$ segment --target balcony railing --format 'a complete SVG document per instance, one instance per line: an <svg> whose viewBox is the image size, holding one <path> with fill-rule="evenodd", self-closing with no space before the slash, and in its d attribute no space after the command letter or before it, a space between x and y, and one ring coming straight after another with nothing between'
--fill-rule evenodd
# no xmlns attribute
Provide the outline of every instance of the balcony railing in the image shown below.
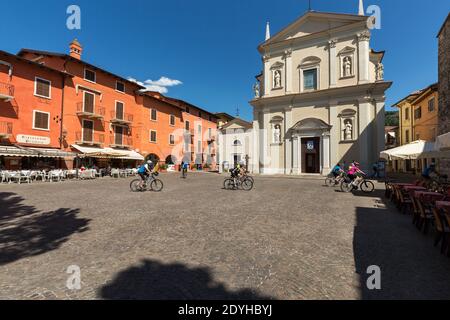
<svg viewBox="0 0 450 320"><path fill-rule="evenodd" d="M9 122L0 121L0 137L7 137L11 135L12 135L13 131L13 123Z"/></svg>
<svg viewBox="0 0 450 320"><path fill-rule="evenodd" d="M100 119L104 118L105 114L105 108L96 105L90 110L86 108L83 102L79 102L81 103L77 103L77 115L80 116L85 116L90 118L94 118Z"/></svg>
<svg viewBox="0 0 450 320"><path fill-rule="evenodd" d="M105 140L105 135L100 133L96 133L88 134L80 132L76 132L76 144L95 145L96 145L100 146L104 144Z"/></svg>
<svg viewBox="0 0 450 320"><path fill-rule="evenodd" d="M111 114L111 121L112 123L125 124L130 124L132 123L134 118L132 114L127 113L123 113L121 114L114 111L112 111Z"/></svg>
<svg viewBox="0 0 450 320"><path fill-rule="evenodd" d="M14 86L10 84L6 83L0 82L0 100L9 100L13 98L14 96Z"/></svg>
<svg viewBox="0 0 450 320"><path fill-rule="evenodd" d="M123 135L121 138L113 135L114 136L110 136L110 145L111 147L122 148L129 148L133 146L133 141L132 137L126 136Z"/></svg>

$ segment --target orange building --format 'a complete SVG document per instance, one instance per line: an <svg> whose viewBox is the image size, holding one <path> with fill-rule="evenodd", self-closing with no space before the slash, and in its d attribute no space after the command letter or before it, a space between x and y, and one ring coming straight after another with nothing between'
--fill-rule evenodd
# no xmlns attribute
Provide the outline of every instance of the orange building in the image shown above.
<svg viewBox="0 0 450 320"><path fill-rule="evenodd" d="M63 72L58 71L36 62L28 60L0 50L0 167L11 169L25 169L37 166L59 167L63 158L74 156L60 151L61 143L60 137L62 116L61 111L63 100L63 81L70 81L71 76Z"/></svg>
<svg viewBox="0 0 450 320"><path fill-rule="evenodd" d="M27 49L22 49L17 56L9 54L1 67L8 67L11 63L7 60L14 60L18 66L13 78L9 76L9 69L0 74L0 99L3 91L3 104L10 104L10 113L14 110L12 106L15 100L23 103L25 112L13 124L14 132L10 133L10 122L2 118L6 111L0 112L0 117L9 136L13 136L19 128L25 135L32 135L37 130L43 131L34 137L49 140L47 148L54 148L60 151L58 167L72 168L81 164L102 166L133 166L147 158L159 161L168 165L179 164L183 160L191 162L193 167L211 167L215 170L215 138L217 126L217 119L214 114L181 100L166 97L159 93L146 91L145 87L81 60L83 48L76 39L70 44L70 53L66 54ZM36 124L45 120L49 123L45 130L31 126L26 121L35 120L33 114L37 115ZM17 97L11 98L8 92L14 89ZM47 112L48 117L33 110ZM33 94L33 88L39 92Z"/></svg>

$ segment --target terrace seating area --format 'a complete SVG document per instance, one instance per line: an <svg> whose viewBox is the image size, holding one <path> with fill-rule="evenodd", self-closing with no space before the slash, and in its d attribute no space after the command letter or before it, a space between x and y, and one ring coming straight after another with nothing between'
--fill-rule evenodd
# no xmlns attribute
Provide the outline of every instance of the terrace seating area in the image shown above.
<svg viewBox="0 0 450 320"><path fill-rule="evenodd" d="M19 184L29 184L39 182L46 182L50 183L67 181L72 180L90 180L107 177L116 178L127 178L131 176L135 176L137 173L137 169L120 169L116 168L110 170L104 169L64 170L60 169L56 170L19 170L15 171L9 170L0 170L0 184L10 184L14 183Z"/></svg>
<svg viewBox="0 0 450 320"><path fill-rule="evenodd" d="M386 197L396 206L400 213L410 215L413 226L425 235L432 233L434 238L434 247L440 247L440 252L450 258L450 188L447 182L442 182L436 189L436 184L423 181L417 181L413 183L400 183L392 181L386 181Z"/></svg>

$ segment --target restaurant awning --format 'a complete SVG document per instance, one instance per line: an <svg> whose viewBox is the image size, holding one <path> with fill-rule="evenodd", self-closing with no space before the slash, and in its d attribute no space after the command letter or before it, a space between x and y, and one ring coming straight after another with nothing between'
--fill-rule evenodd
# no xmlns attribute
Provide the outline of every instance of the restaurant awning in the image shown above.
<svg viewBox="0 0 450 320"><path fill-rule="evenodd" d="M39 157L38 153L28 148L21 148L14 146L0 146L0 156L21 157Z"/></svg>
<svg viewBox="0 0 450 320"><path fill-rule="evenodd" d="M436 143L436 147L439 151L443 151L450 150L450 133L448 133L437 137Z"/></svg>
<svg viewBox="0 0 450 320"><path fill-rule="evenodd" d="M40 148L27 148L35 152L37 152L40 157L59 158L66 158L75 157L77 153L63 151L63 150L56 149Z"/></svg>
<svg viewBox="0 0 450 320"><path fill-rule="evenodd" d="M106 159L107 158L121 159L128 160L144 160L144 157L138 153L134 151L126 150L118 150L110 148L100 148L88 147L80 146L75 144L71 146L81 153L77 156L83 157L102 158Z"/></svg>
<svg viewBox="0 0 450 320"><path fill-rule="evenodd" d="M428 158L446 158L450 157L450 149L446 151L438 149L438 143L421 140L418 140L406 145L384 151L380 153L380 157L387 160L414 160Z"/></svg>

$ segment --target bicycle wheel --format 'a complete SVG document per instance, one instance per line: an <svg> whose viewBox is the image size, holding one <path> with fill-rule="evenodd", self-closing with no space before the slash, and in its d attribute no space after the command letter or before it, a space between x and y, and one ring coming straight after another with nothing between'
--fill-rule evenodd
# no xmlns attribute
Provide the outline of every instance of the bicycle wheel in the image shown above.
<svg viewBox="0 0 450 320"><path fill-rule="evenodd" d="M134 179L136 180L132 180L130 184L130 188L132 192L137 192L141 191L140 184L141 180L139 179Z"/></svg>
<svg viewBox="0 0 450 320"><path fill-rule="evenodd" d="M352 182L344 181L342 182L340 187L342 192L349 193L353 190L353 185L350 183Z"/></svg>
<svg viewBox="0 0 450 320"><path fill-rule="evenodd" d="M333 178L327 178L325 181L325 185L329 187L331 187L335 185L335 179Z"/></svg>
<svg viewBox="0 0 450 320"><path fill-rule="evenodd" d="M152 181L150 185L152 191L157 192L163 191L162 190L164 186L162 181L158 179L156 179Z"/></svg>
<svg viewBox="0 0 450 320"><path fill-rule="evenodd" d="M241 183L242 189L246 191L249 191L253 189L254 184L251 179L245 178Z"/></svg>
<svg viewBox="0 0 450 320"><path fill-rule="evenodd" d="M370 193L374 191L375 187L375 184L374 186L373 182L365 180L365 181L362 182L360 186L361 190L365 193Z"/></svg>
<svg viewBox="0 0 450 320"><path fill-rule="evenodd" d="M254 178L250 176L246 176L245 178L250 180L252 183L253 185L254 183Z"/></svg>
<svg viewBox="0 0 450 320"><path fill-rule="evenodd" d="M224 188L227 190L233 190L235 188L233 179L227 178L229 179L225 179L224 184Z"/></svg>

